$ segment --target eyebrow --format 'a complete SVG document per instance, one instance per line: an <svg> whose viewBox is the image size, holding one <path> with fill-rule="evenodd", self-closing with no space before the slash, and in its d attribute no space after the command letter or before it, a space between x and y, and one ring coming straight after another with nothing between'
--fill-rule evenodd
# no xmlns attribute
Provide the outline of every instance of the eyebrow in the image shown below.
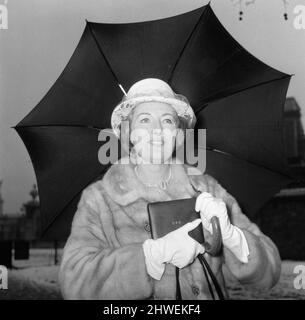
<svg viewBox="0 0 305 320"><path fill-rule="evenodd" d="M139 116L143 115L147 115L151 116L151 114L146 112L142 112L144 113L140 113L136 116L136 120Z"/></svg>
<svg viewBox="0 0 305 320"><path fill-rule="evenodd" d="M175 118L175 115L174 115L170 113L165 113L161 115L163 116L168 115L174 118Z"/></svg>

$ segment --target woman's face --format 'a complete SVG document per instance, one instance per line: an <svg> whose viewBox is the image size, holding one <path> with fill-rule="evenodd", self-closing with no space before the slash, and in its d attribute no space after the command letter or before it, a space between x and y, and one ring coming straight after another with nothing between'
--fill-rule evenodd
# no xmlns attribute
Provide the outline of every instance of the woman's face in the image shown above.
<svg viewBox="0 0 305 320"><path fill-rule="evenodd" d="M158 102L144 102L146 103L139 104L133 111L131 123L131 134L130 139L134 146L136 152L145 163L163 163L167 161L171 158L175 146L175 142L179 121L176 111L169 104Z"/></svg>

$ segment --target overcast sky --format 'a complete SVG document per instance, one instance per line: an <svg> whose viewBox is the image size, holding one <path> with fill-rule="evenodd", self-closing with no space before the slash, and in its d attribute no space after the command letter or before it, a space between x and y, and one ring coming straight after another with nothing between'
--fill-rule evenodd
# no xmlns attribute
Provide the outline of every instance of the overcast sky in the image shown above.
<svg viewBox="0 0 305 320"><path fill-rule="evenodd" d="M5 201L4 206L4 213L15 213L19 211L22 203L29 199L28 193L35 180L34 172L28 155L23 143L11 127L15 125L38 103L55 81L65 66L77 44L85 26L85 19L97 22L121 22L142 21L167 17L193 10L209 2L197 0L127 0L35 0L19 1L7 0L8 16L8 30L0 30L0 179L4 180L2 193ZM296 5L305 4L305 0L289 0L288 10L289 20L285 21L283 17L283 0L256 0L255 4L246 6L243 21L238 20L238 6L233 6L236 1L226 0L213 0L211 5L218 18L231 34L250 52L269 65L284 72L295 75L292 79L288 94L296 98L305 116L305 29L296 30L293 24L294 16L293 10ZM0 0L1 5L6 0Z"/></svg>

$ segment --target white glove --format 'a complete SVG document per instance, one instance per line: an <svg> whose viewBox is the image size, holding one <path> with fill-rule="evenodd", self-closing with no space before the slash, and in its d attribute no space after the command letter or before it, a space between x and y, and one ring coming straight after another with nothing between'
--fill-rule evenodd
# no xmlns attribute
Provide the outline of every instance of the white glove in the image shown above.
<svg viewBox="0 0 305 320"><path fill-rule="evenodd" d="M156 240L150 239L145 240L143 244L143 248L146 266L148 274L155 279L160 280L165 270L165 263L171 263L177 267L182 268L188 265L196 258L199 253L204 253L205 249L201 244L188 235L188 232L196 228L201 223L201 219L197 219L189 223L188 223L181 227Z"/></svg>
<svg viewBox="0 0 305 320"><path fill-rule="evenodd" d="M246 263L248 262L249 248L245 237L243 232L237 227L231 224L228 216L227 211L226 205L222 199L217 198L213 197L210 193L204 192L197 197L195 206L195 210L200 212L201 217L203 225L205 229L212 233L212 228L210 220L214 216L218 217L222 236L223 245L229 249L241 262Z"/></svg>

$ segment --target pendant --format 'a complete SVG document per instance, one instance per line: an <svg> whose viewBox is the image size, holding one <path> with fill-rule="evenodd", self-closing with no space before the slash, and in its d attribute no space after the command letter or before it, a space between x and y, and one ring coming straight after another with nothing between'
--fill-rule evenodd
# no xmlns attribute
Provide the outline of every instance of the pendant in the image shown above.
<svg viewBox="0 0 305 320"><path fill-rule="evenodd" d="M162 190L165 190L167 187L167 182L165 181L161 181L161 182L160 186Z"/></svg>

